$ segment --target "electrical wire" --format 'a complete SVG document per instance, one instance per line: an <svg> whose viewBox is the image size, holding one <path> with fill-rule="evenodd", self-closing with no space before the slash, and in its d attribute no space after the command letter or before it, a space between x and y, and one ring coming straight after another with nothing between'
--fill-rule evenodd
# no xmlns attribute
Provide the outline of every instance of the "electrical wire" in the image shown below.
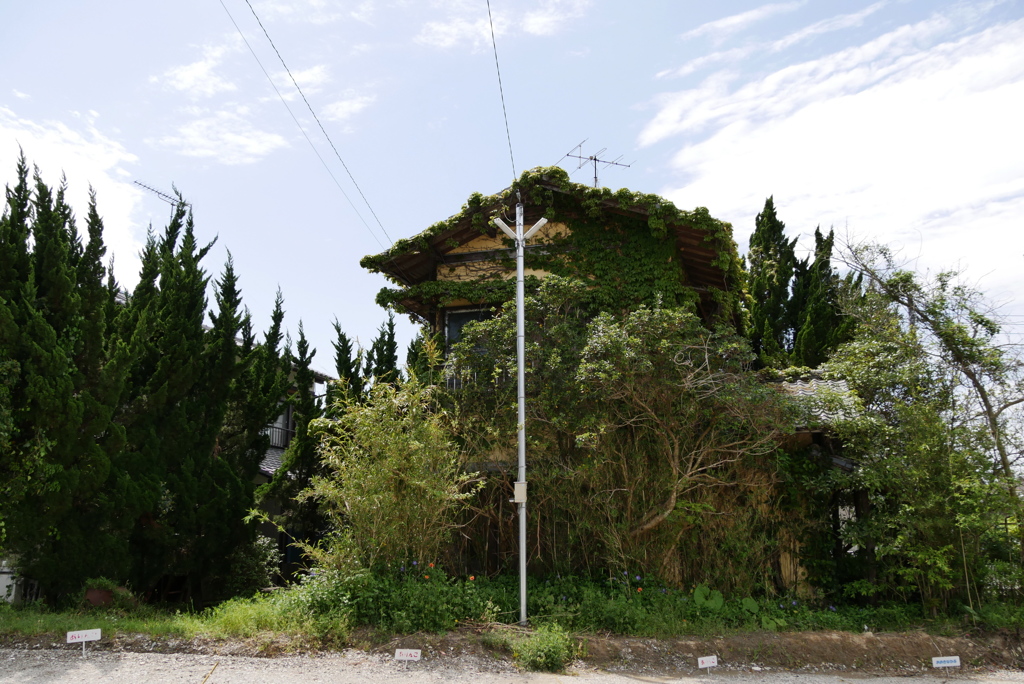
<svg viewBox="0 0 1024 684"><path fill-rule="evenodd" d="M245 0L261 29L277 55L281 63L323 134L357 190L384 234L393 245L394 241L392 240L363 192L322 124L277 48L249 0Z"/></svg>
<svg viewBox="0 0 1024 684"><path fill-rule="evenodd" d="M316 147L291 109L283 95L278 88L228 9L223 0L219 0L221 5L252 55L302 134L336 185L367 230L382 249L387 249L359 211L354 203L342 186ZM384 233L387 237L386 230Z"/></svg>
<svg viewBox="0 0 1024 684"><path fill-rule="evenodd" d="M487 0L488 15L496 68L503 113L513 175L513 182L517 177L507 113L504 96L497 51L496 44L493 20L491 10L490 1Z"/></svg>

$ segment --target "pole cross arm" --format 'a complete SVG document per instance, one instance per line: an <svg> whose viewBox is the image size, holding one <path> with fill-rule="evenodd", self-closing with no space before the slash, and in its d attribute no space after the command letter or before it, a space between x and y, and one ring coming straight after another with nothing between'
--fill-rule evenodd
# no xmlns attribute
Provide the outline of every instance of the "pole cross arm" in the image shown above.
<svg viewBox="0 0 1024 684"><path fill-rule="evenodd" d="M527 240L534 234L543 226L547 223L547 218L542 218L532 226L529 231L527 231L523 237L524 241Z"/></svg>
<svg viewBox="0 0 1024 684"><path fill-rule="evenodd" d="M514 241L518 241L517 235L513 232L511 228L504 223L500 218L494 218L493 221L508 237Z"/></svg>

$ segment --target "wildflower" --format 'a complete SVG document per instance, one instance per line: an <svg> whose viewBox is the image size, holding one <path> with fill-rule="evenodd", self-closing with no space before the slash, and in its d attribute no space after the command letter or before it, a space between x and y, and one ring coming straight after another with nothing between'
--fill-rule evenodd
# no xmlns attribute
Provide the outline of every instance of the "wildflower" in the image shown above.
<svg viewBox="0 0 1024 684"><path fill-rule="evenodd" d="M833 605L829 605L829 610L833 612L836 612L837 608Z"/></svg>
<svg viewBox="0 0 1024 684"><path fill-rule="evenodd" d="M636 581L641 581L641 577L640 575L636 575L635 577Z"/></svg>
<svg viewBox="0 0 1024 684"><path fill-rule="evenodd" d="M400 567L400 571L403 572L405 572L406 569L404 565Z"/></svg>
<svg viewBox="0 0 1024 684"><path fill-rule="evenodd" d="M628 576L628 575L627 571L622 571L622 573L624 576Z"/></svg>
<svg viewBox="0 0 1024 684"><path fill-rule="evenodd" d="M418 561L415 561L415 559L412 563L413 567L414 566L418 565Z"/></svg>
<svg viewBox="0 0 1024 684"><path fill-rule="evenodd" d="M638 587L637 590L638 593L642 592L642 587Z"/></svg>
<svg viewBox="0 0 1024 684"><path fill-rule="evenodd" d="M792 606L797 606L797 601L795 600L794 599L791 603Z"/></svg>
<svg viewBox="0 0 1024 684"><path fill-rule="evenodd" d="M470 581L474 581L475 580L475 576L471 575L469 578Z"/></svg>
<svg viewBox="0 0 1024 684"><path fill-rule="evenodd" d="M432 568L434 567L434 563L430 562L432 563L429 563L429 567Z"/></svg>
<svg viewBox="0 0 1024 684"><path fill-rule="evenodd" d="M424 575L424 579L429 579L429 575Z"/></svg>
<svg viewBox="0 0 1024 684"><path fill-rule="evenodd" d="M665 588L661 588L661 593L665 594L666 592L667 594L667 589Z"/></svg>

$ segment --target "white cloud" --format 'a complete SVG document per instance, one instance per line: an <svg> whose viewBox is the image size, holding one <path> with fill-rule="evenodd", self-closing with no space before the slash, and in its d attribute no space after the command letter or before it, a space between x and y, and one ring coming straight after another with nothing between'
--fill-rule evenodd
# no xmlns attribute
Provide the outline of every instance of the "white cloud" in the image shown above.
<svg viewBox="0 0 1024 684"><path fill-rule="evenodd" d="M279 17L289 21L322 25L334 22L343 17L342 13L333 8L335 3L330 3L325 0L265 0L261 2L255 2L254 6L259 16L265 20ZM371 11L372 2L363 2L357 11L367 12Z"/></svg>
<svg viewBox="0 0 1024 684"><path fill-rule="evenodd" d="M995 292L1020 291L1024 234L1019 228L1024 209L1024 137L1019 124L1019 106L1024 100L1024 20L994 26L942 43L941 36L960 25L953 18L938 16L915 25L901 27L866 44L782 69L760 81L735 86L724 78L708 79L697 89L664 97L660 110L640 137L644 145L677 134L690 138L673 160L680 180L664 192L680 206L706 205L715 216L733 222L742 249L766 196L773 193L781 216L794 233L811 233L816 225L849 228L854 235L904 246L909 257L923 253L925 266L967 265L975 277L987 274L986 285Z"/></svg>
<svg viewBox="0 0 1024 684"><path fill-rule="evenodd" d="M788 66L760 80L749 82L733 92L727 87L735 78L735 74L713 74L697 88L659 96L660 111L639 136L641 144L647 145L679 133L699 131L711 126L724 126L736 121L759 120L782 116L820 100L862 90L884 80L899 79L902 72L912 73L927 44L950 30L953 24L947 17L937 16L913 25L904 26L860 46L851 47L815 60Z"/></svg>
<svg viewBox="0 0 1024 684"><path fill-rule="evenodd" d="M734 63L746 58L759 49L758 45L750 45L744 47L710 53L690 60L676 69L665 70L656 74L656 78L683 77L691 74L707 66L722 63Z"/></svg>
<svg viewBox="0 0 1024 684"><path fill-rule="evenodd" d="M327 65L316 65L305 70L291 71L291 77L284 71L276 72L273 76L273 80L281 96L288 101L296 99L299 95L292 80L292 77L306 95L310 95L320 92L325 84L331 80ZM276 98L264 98L268 101Z"/></svg>
<svg viewBox="0 0 1024 684"><path fill-rule="evenodd" d="M683 34L682 39L688 39L703 36L709 36L718 43L731 35L741 31L751 25L775 15L794 11L806 4L806 0L800 0L792 2L767 4L748 11L705 23Z"/></svg>
<svg viewBox="0 0 1024 684"><path fill-rule="evenodd" d="M835 16L812 24L774 41L748 44L744 46L710 53L690 60L678 68L665 70L656 74L656 78L684 77L710 66L723 63L737 63L758 52L768 51L779 52L815 36L830 32L837 31L862 25L865 19L885 6L887 2L878 2L856 13Z"/></svg>
<svg viewBox="0 0 1024 684"><path fill-rule="evenodd" d="M814 23L773 42L770 47L774 51L780 51L814 36L829 32L851 28L862 25L865 19L884 7L888 3L883 1L875 3L860 11L855 13L840 15Z"/></svg>
<svg viewBox="0 0 1024 684"><path fill-rule="evenodd" d="M19 99L30 99L31 96L16 89L12 89L12 94Z"/></svg>
<svg viewBox="0 0 1024 684"><path fill-rule="evenodd" d="M357 95L353 92L349 91L344 99L328 104L323 110L323 118L334 121L342 121L347 119L358 113L373 103L376 99L376 95Z"/></svg>
<svg viewBox="0 0 1024 684"><path fill-rule="evenodd" d="M124 166L136 163L139 159L120 143L104 134L95 124L95 116L73 116L73 122L51 121L37 122L18 117L14 111L0 106L0 157L6 165L0 169L0 185L13 183L15 179L14 162L21 146L29 163L38 165L44 180L51 185L59 184L61 173L66 174L68 182L68 199L78 217L84 217L88 204L88 192L90 185L96 190L99 211L105 222L104 241L108 248L107 257L116 255L117 278L131 288L137 281L140 262L138 256L145 234L141 219L142 191L127 180L133 176Z"/></svg>
<svg viewBox="0 0 1024 684"><path fill-rule="evenodd" d="M219 66L226 55L236 49L230 46L206 46L203 51L203 58L193 63L168 69L163 75L163 82L169 87L186 93L193 98L209 97L222 92L236 91L237 86L214 72L215 68ZM161 82L159 77L151 77L151 82Z"/></svg>
<svg viewBox="0 0 1024 684"><path fill-rule="evenodd" d="M441 48L467 46L473 49L481 49L490 46L492 26L486 10L479 3L462 0L442 0L432 4L443 9L449 14L444 20L427 21L414 39L419 44ZM519 32L536 36L549 36L558 32L568 23L585 15L593 0L540 0L533 8L513 14L502 12L495 8L492 13L494 33L496 37Z"/></svg>
<svg viewBox="0 0 1024 684"><path fill-rule="evenodd" d="M371 0L367 0L359 4L350 12L350 16L354 19L363 23L370 24L376 9L376 4Z"/></svg>
<svg viewBox="0 0 1024 684"><path fill-rule="evenodd" d="M559 31L565 23L583 16L590 4L590 0L547 0L542 6L525 14L522 21L523 30L528 34L537 35L551 35Z"/></svg>
<svg viewBox="0 0 1024 684"><path fill-rule="evenodd" d="M153 142L159 146L174 149L180 154L191 157L210 158L220 163L229 165L254 163L277 149L288 146L287 141L280 135L259 130L244 118L245 110L232 111L220 111L194 120L178 128L176 134L163 137Z"/></svg>
<svg viewBox="0 0 1024 684"><path fill-rule="evenodd" d="M459 17L455 17L445 21L431 21L426 23L418 34L414 37L415 42L432 47L445 48L468 44L470 47L477 48L489 42L491 38L491 26L486 16L482 18L470 19ZM505 23L497 14L494 18L494 32L496 36L505 33Z"/></svg>

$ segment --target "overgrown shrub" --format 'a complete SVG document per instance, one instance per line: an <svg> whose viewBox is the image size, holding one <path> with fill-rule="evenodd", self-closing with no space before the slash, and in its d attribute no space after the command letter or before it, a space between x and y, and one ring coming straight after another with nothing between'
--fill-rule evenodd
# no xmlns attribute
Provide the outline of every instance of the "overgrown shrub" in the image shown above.
<svg viewBox="0 0 1024 684"><path fill-rule="evenodd" d="M519 664L529 670L536 670L554 672L562 672L575 656L575 646L572 638L558 623L542 624L534 633L514 641L512 647L513 655Z"/></svg>

